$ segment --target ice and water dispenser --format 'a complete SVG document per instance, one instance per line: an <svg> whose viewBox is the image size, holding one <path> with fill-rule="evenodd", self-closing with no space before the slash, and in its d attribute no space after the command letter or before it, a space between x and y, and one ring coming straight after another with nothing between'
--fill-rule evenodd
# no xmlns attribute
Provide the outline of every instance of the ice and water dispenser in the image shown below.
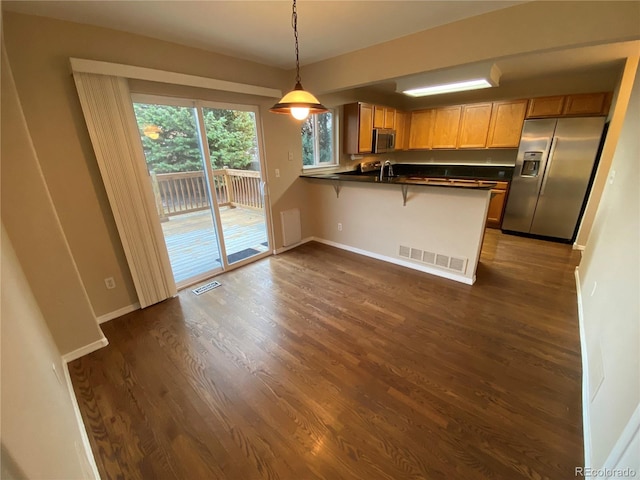
<svg viewBox="0 0 640 480"><path fill-rule="evenodd" d="M539 173L540 164L542 159L543 152L535 151L528 151L524 152L522 168L520 176L537 177Z"/></svg>

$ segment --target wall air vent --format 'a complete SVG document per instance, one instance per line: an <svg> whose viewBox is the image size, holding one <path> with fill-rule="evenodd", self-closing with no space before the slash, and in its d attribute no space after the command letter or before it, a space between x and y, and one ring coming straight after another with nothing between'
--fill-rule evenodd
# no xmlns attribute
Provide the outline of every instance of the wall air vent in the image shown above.
<svg viewBox="0 0 640 480"><path fill-rule="evenodd" d="M452 257L451 256L449 265L449 269L454 270L460 272L464 272L466 269L466 259Z"/></svg>
<svg viewBox="0 0 640 480"><path fill-rule="evenodd" d="M449 266L449 257L445 255L440 254L436 254L436 265L441 267L448 268Z"/></svg>
<svg viewBox="0 0 640 480"><path fill-rule="evenodd" d="M454 271L459 273L464 274L466 270L468 259L459 257L450 256L440 253L433 252L403 245L399 245L399 256L440 268Z"/></svg>
<svg viewBox="0 0 640 480"><path fill-rule="evenodd" d="M422 261L429 264L435 264L435 262L436 254L432 252L426 251L424 251Z"/></svg>

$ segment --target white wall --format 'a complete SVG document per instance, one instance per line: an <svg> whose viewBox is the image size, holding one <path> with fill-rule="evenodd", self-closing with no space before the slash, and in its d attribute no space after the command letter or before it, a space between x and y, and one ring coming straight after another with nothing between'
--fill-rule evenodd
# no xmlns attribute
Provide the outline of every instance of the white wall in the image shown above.
<svg viewBox="0 0 640 480"><path fill-rule="evenodd" d="M640 475L640 452L624 456L624 448L632 441L634 429L640 422L639 410L640 406L640 202L639 187L640 181L640 78L637 68L629 105L612 161L609 180L606 184L579 270L579 282L582 306L581 326L583 330L583 364L587 373L587 401L585 407L586 440L586 463L593 467L614 466L621 456L636 469L636 475ZM610 177L615 171L615 181Z"/></svg>
<svg viewBox="0 0 640 480"><path fill-rule="evenodd" d="M84 453L82 436L76 419L73 405L64 375L64 368L60 354L49 331L3 224L1 235L1 346L2 380L1 398L2 478L59 479L84 479L95 478Z"/></svg>

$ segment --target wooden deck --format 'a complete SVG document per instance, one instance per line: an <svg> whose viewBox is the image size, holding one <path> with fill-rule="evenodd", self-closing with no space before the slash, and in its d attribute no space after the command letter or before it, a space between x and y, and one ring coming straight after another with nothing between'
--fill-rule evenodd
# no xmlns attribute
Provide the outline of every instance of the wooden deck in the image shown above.
<svg viewBox="0 0 640 480"><path fill-rule="evenodd" d="M177 284L193 277L222 267L218 247L218 239L215 233L212 216L209 209L185 214L173 216L167 221L162 224L163 231L175 280ZM232 208L223 206L220 211L229 264L259 253L268 250L266 223L263 211L240 207Z"/></svg>

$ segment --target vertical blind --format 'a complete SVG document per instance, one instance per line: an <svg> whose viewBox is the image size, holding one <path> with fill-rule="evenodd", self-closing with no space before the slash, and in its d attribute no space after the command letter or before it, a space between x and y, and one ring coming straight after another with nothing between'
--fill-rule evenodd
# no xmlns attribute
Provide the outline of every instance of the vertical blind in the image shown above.
<svg viewBox="0 0 640 480"><path fill-rule="evenodd" d="M159 302L176 294L176 289L166 248L161 243L163 238L144 159L142 147L137 137L138 132L127 80L121 77L85 73L74 71L73 75L90 137L139 300L142 308Z"/></svg>

